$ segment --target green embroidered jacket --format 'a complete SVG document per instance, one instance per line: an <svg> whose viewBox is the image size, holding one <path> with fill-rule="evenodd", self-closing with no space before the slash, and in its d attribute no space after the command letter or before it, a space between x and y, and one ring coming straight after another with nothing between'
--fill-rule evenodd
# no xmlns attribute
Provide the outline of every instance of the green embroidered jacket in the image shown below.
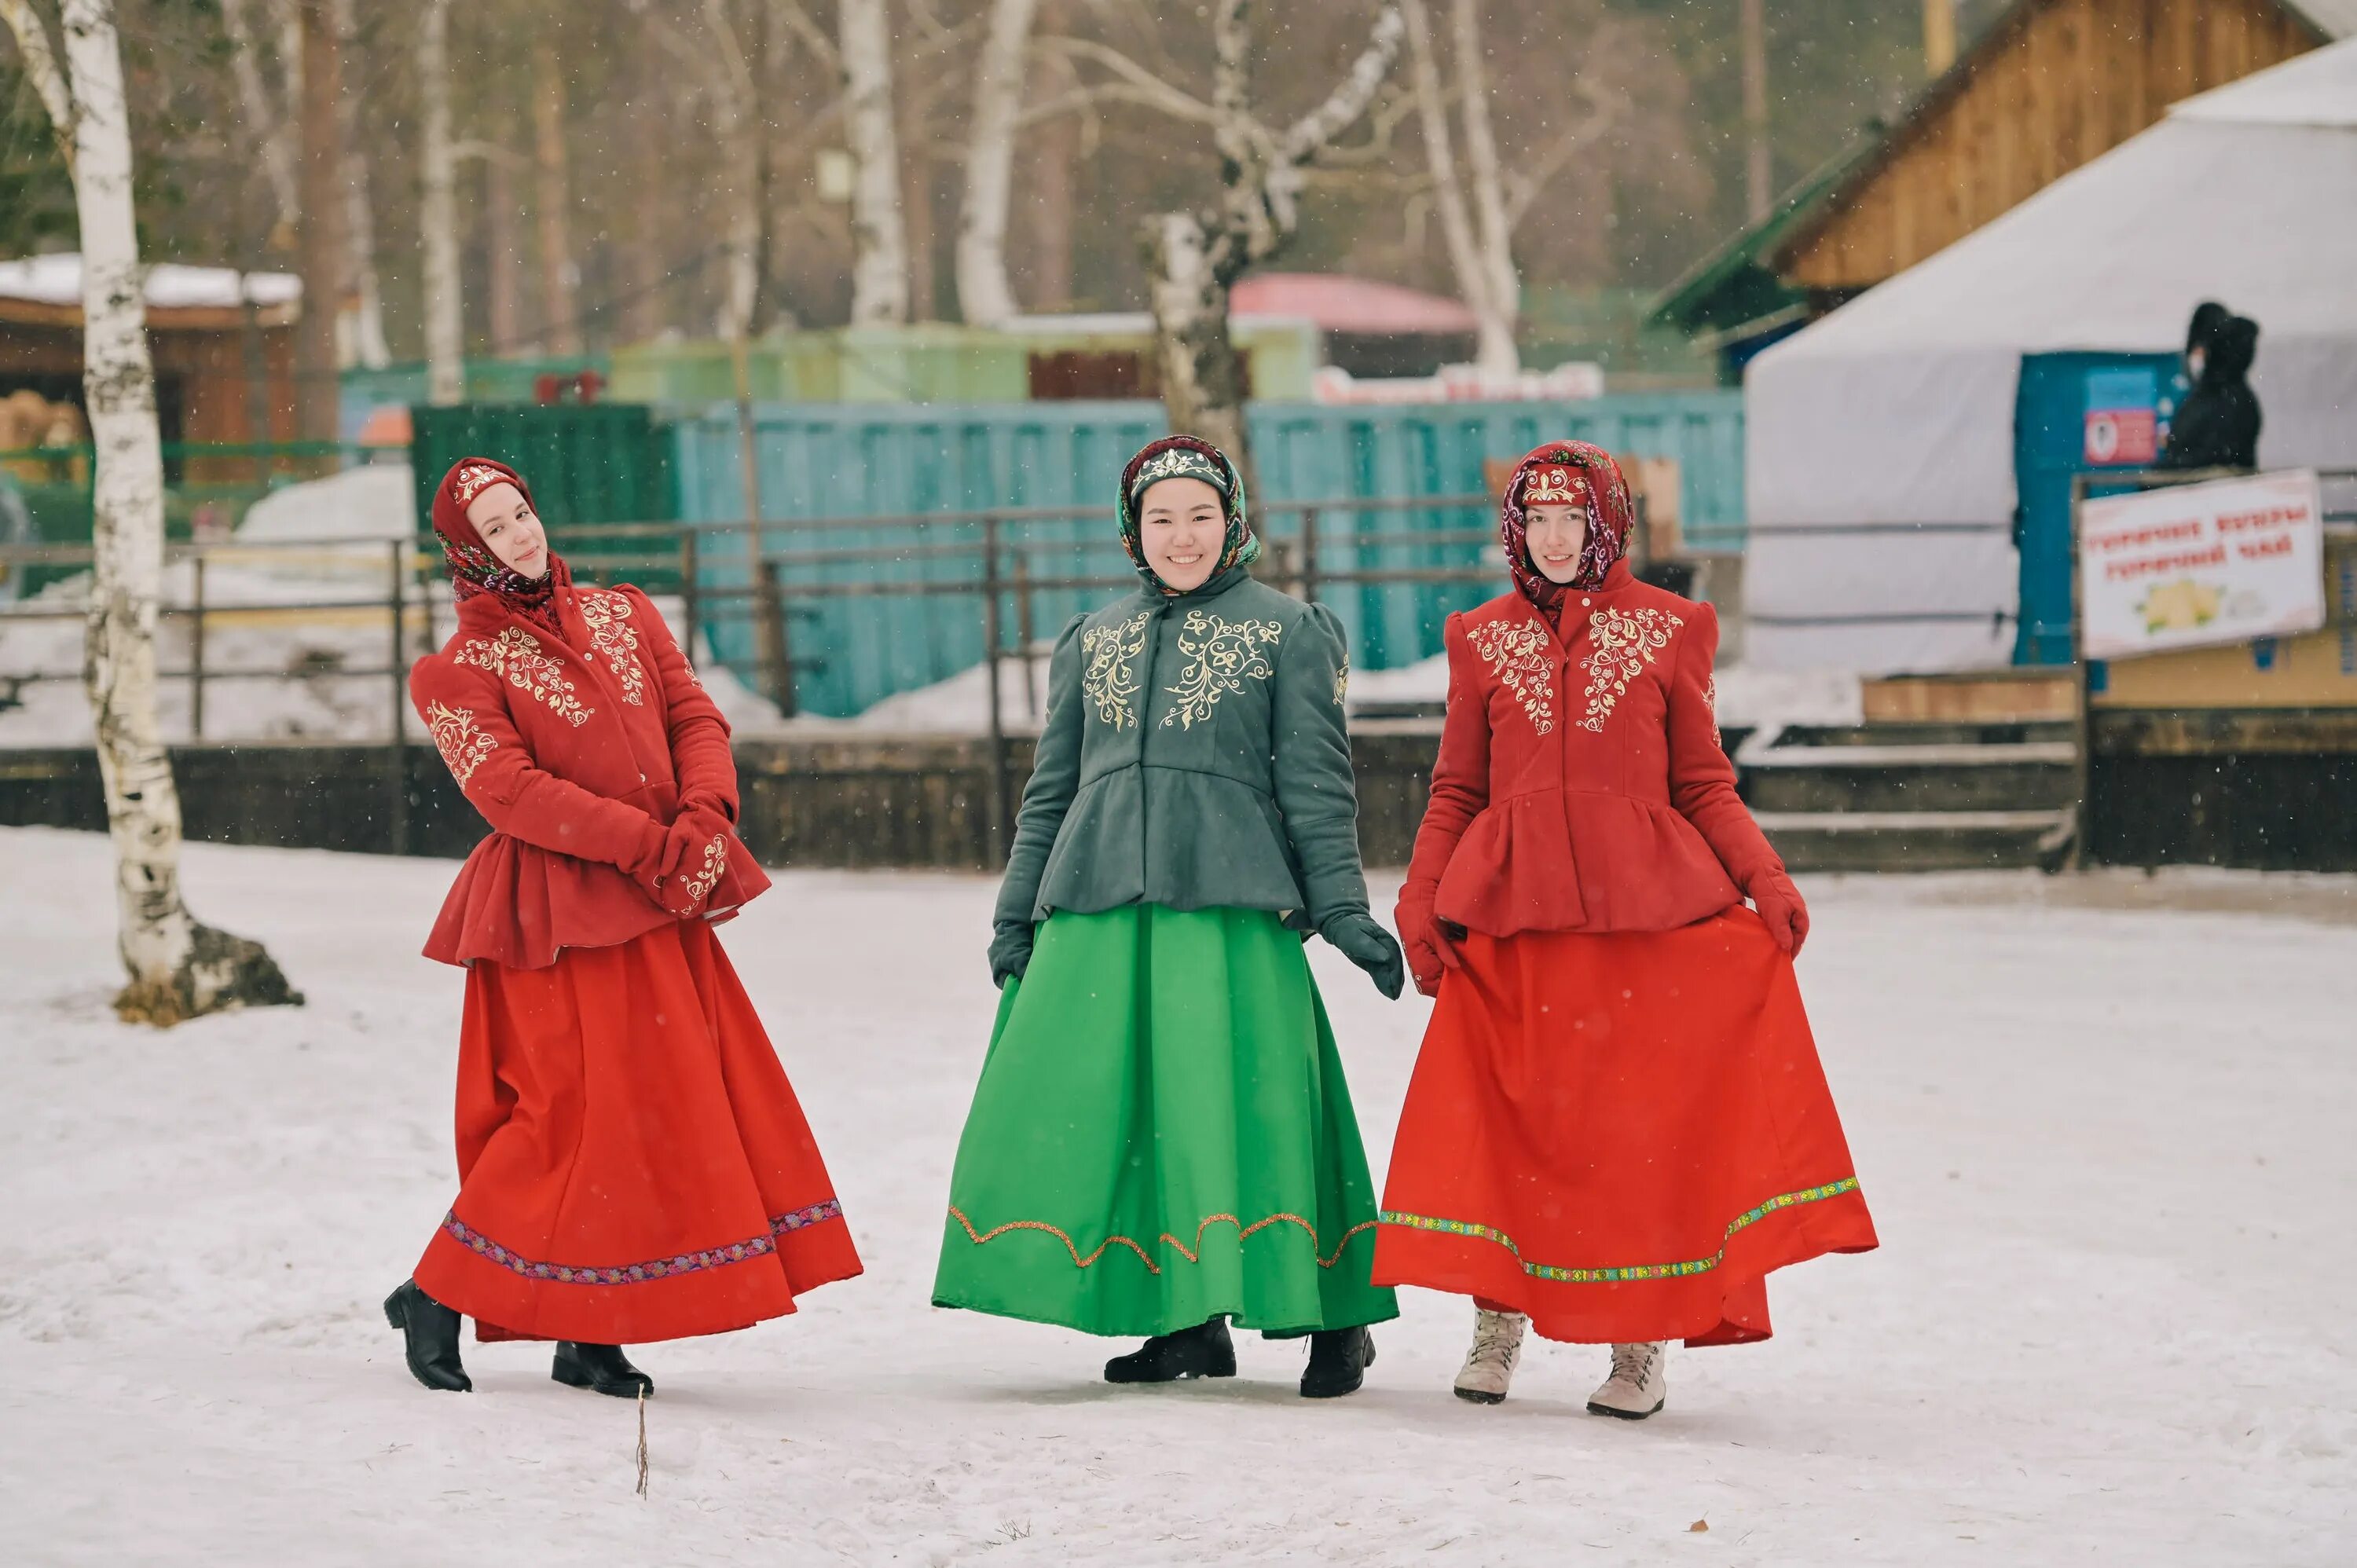
<svg viewBox="0 0 2357 1568"><path fill-rule="evenodd" d="M1348 672L1346 641L1334 613L1254 580L1239 565L1188 595L1169 597L1148 589L1074 620L1059 638L1050 664L1050 701L993 919L1003 937L1061 909L1087 913L1145 901L1181 909L1229 907L1280 911L1296 929L1321 929L1333 915L1369 908L1357 840L1355 790L1342 704Z"/></svg>

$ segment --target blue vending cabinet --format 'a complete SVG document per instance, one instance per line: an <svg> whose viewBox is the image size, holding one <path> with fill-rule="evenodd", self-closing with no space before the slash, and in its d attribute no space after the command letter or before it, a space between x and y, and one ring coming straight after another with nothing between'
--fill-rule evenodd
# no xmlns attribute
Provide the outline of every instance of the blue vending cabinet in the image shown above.
<svg viewBox="0 0 2357 1568"><path fill-rule="evenodd" d="M2174 353L2071 352L2023 355L2018 391L2015 447L2020 616L2015 658L2017 664L2056 665L2070 663L2072 650L2072 482L2079 473L2146 469L2158 455L2160 407L2179 361Z"/></svg>

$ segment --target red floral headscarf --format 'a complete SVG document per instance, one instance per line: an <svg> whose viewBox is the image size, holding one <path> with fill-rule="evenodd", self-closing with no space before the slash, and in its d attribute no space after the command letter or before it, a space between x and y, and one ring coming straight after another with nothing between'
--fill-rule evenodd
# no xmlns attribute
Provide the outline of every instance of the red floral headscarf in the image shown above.
<svg viewBox="0 0 2357 1568"><path fill-rule="evenodd" d="M1260 542L1249 528L1245 498L1240 477L1232 461L1215 446L1192 435L1174 435L1148 444L1124 467L1118 501L1122 542L1135 567L1151 586L1167 595L1175 594L1149 567L1142 547L1142 522L1138 509L1146 491L1164 478L1190 478L1210 484L1220 496L1226 525L1222 555L1208 583L1239 564L1248 564L1260 555Z"/></svg>
<svg viewBox="0 0 2357 1568"><path fill-rule="evenodd" d="M537 512L528 484L514 469L494 459L470 456L455 463L436 488L432 505L433 525L445 548L446 565L457 601L462 604L479 595L491 594L520 616L561 637L564 633L556 606L557 589L572 583L568 566L551 549L547 575L537 580L525 579L503 564L487 546L467 515L468 506L486 490L499 483L513 484Z"/></svg>
<svg viewBox="0 0 2357 1568"><path fill-rule="evenodd" d="M1586 442L1566 440L1546 443L1522 458L1505 489L1501 510L1501 534L1515 587L1538 608L1551 616L1565 595L1575 588L1591 591L1601 585L1609 569L1625 553L1634 512L1628 488L1616 462L1605 450ZM1577 571L1570 584L1557 584L1544 576L1531 561L1527 539L1527 507L1554 501L1586 505L1589 524Z"/></svg>

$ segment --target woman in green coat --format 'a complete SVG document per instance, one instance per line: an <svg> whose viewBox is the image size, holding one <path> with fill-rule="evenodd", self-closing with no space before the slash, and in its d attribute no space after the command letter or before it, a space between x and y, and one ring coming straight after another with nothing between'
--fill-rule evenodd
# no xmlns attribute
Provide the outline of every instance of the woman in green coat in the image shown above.
<svg viewBox="0 0 2357 1568"><path fill-rule="evenodd" d="M1376 1200L1334 1039L1302 948L1309 933L1322 935L1396 998L1405 972L1397 943L1370 915L1356 838L1356 801L1342 708L1348 665L1334 615L1251 579L1245 567L1258 554L1234 467L1208 443L1174 435L1149 445L1125 468L1119 500L1123 541L1144 582L1138 594L1073 621L1055 645L1049 706L996 912L990 959L1003 1000L955 1165L934 1302L1110 1336L1149 1335L1144 1348L1106 1364L1113 1383L1234 1375L1227 1319L1275 1337L1313 1337L1302 1394L1327 1398L1355 1391L1374 1352L1366 1326L1397 1316L1394 1293L1370 1284Z"/></svg>

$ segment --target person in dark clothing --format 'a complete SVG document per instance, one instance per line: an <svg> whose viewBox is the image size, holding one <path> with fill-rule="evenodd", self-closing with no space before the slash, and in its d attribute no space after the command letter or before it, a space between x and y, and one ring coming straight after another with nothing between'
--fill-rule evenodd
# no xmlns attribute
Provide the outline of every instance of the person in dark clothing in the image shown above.
<svg viewBox="0 0 2357 1568"><path fill-rule="evenodd" d="M2207 299L2196 306L2190 320L2179 369L2171 376L2169 387L2164 391L2158 409L2159 433L2164 444L2178 411L2201 378L2211 338L2217 327L2233 314L2222 303Z"/></svg>
<svg viewBox="0 0 2357 1568"><path fill-rule="evenodd" d="M2197 384L2177 413L2157 467L2184 469L2216 467L2255 468L2262 420L2261 408L2247 379L2255 356L2260 330L2255 320L2231 314L2212 331Z"/></svg>

